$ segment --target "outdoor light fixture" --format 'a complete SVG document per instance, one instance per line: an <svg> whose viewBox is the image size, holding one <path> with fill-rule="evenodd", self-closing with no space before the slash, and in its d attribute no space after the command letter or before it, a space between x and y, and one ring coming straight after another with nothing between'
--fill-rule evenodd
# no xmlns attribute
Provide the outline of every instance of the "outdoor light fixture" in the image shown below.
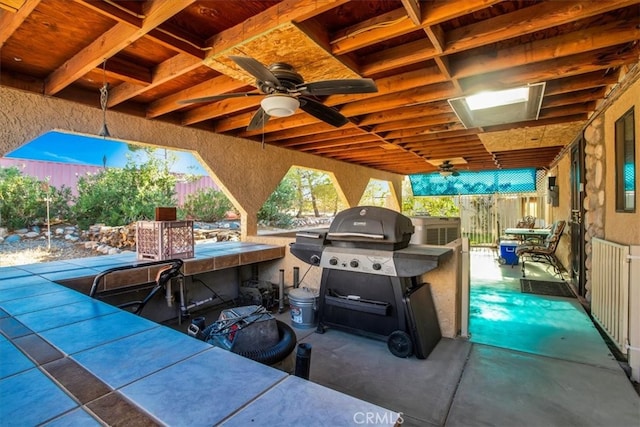
<svg viewBox="0 0 640 427"><path fill-rule="evenodd" d="M274 117L285 117L293 115L294 113L300 105L300 103L297 98L286 95L276 94L265 97L261 102L261 106L267 115Z"/></svg>
<svg viewBox="0 0 640 427"><path fill-rule="evenodd" d="M103 123L98 135L104 138L110 137L110 133L107 126L106 119L106 113L108 98L108 83L106 80L106 58L103 64L103 84L100 90L100 104L103 115Z"/></svg>
<svg viewBox="0 0 640 427"><path fill-rule="evenodd" d="M517 122L537 120L538 118L546 83L542 82L520 87L497 91L489 91L448 100L449 104L466 128L491 126Z"/></svg>

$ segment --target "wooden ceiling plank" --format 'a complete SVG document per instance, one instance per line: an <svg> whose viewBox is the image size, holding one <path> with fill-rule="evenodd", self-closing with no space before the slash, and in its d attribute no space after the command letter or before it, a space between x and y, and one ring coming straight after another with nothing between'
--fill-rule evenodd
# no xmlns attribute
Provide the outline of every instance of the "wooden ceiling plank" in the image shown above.
<svg viewBox="0 0 640 427"><path fill-rule="evenodd" d="M635 0L613 0L611 1L576 1L544 2L509 13L450 31L447 35L447 44L445 50L447 54L501 41L581 19L634 4Z"/></svg>
<svg viewBox="0 0 640 427"><path fill-rule="evenodd" d="M434 125L447 124L454 122L459 123L458 117L453 113L447 113L443 114L431 115L396 121L392 121L379 124L373 127L372 132L380 133L394 130L416 128L426 127Z"/></svg>
<svg viewBox="0 0 640 427"><path fill-rule="evenodd" d="M292 147L309 143L327 141L346 138L363 134L362 130L356 127L346 128L343 127L337 130L331 131L324 131L317 125L311 125L304 128L295 128L290 131L277 132L271 133L265 136L265 141L276 143L278 146L287 147Z"/></svg>
<svg viewBox="0 0 640 427"><path fill-rule="evenodd" d="M163 0L153 0L145 3L145 17L142 28L136 29L127 24L119 23L95 40L56 70L48 76L45 82L45 95L54 95L100 64L106 59L111 57L130 44L144 35L153 28L191 4L196 0L188 0L177 2L167 2Z"/></svg>
<svg viewBox="0 0 640 427"><path fill-rule="evenodd" d="M603 98L606 91L606 87L602 87L595 89L588 89L564 94L549 96L544 96L542 104L542 108L547 108L560 106L564 106L577 103L582 103L596 101Z"/></svg>
<svg viewBox="0 0 640 427"><path fill-rule="evenodd" d="M213 119L249 109L250 108L257 110L260 103L260 99L255 97L244 97L242 98L231 98L223 100L188 111L183 114L182 123L184 125L189 125L201 122L209 119Z"/></svg>
<svg viewBox="0 0 640 427"><path fill-rule="evenodd" d="M617 47L603 49L536 63L529 65L522 65L508 70L496 71L459 80L465 93L472 93L484 90L508 88L523 84L523 82L533 83L598 71L625 64L637 62L639 50L638 45L621 52Z"/></svg>
<svg viewBox="0 0 640 427"><path fill-rule="evenodd" d="M311 18L348 2L348 0L337 0L329 2L313 0L285 0L280 3L234 26L213 36L206 42L206 46L211 49L207 56L215 56L241 43L247 39L255 37L284 23L291 22L300 22Z"/></svg>
<svg viewBox="0 0 640 427"><path fill-rule="evenodd" d="M3 45L20 26L24 21L33 11L37 7L41 0L27 0L17 12L13 13L0 13L0 49Z"/></svg>
<svg viewBox="0 0 640 427"><path fill-rule="evenodd" d="M376 84L378 92L366 94L336 95L332 95L326 98L324 104L331 106L340 105L350 102L372 98L382 95L394 93L416 88L431 84L446 82L446 77L441 74L437 67L431 66L385 78L377 79Z"/></svg>
<svg viewBox="0 0 640 427"><path fill-rule="evenodd" d="M375 44L386 39L406 34L420 28L408 17L405 8L400 8L372 18L349 27L335 33L330 42L332 49L331 53L336 56L343 55L361 48Z"/></svg>
<svg viewBox="0 0 640 427"><path fill-rule="evenodd" d="M599 70L594 72L552 80L547 83L545 89L545 96L550 96L593 88L604 87L615 83L619 80L616 72L610 72L604 73Z"/></svg>
<svg viewBox="0 0 640 427"><path fill-rule="evenodd" d="M350 144L345 144L340 146L332 147L315 148L309 149L305 147L299 150L312 154L321 155L335 153L346 153L357 151L368 150L372 148L380 148L380 141L362 140L355 140Z"/></svg>
<svg viewBox="0 0 640 427"><path fill-rule="evenodd" d="M155 88L175 78L192 71L202 65L200 60L189 55L180 53L161 63L152 70L151 84L143 85L121 84L112 89L109 94L108 106L112 107L130 99L147 91Z"/></svg>
<svg viewBox="0 0 640 427"><path fill-rule="evenodd" d="M429 85L399 92L373 97L365 100L352 102L341 108L340 111L344 116L351 117L400 107L407 105L443 100L457 96L458 92L453 89L450 83L438 83L440 84Z"/></svg>
<svg viewBox="0 0 640 427"><path fill-rule="evenodd" d="M152 29L145 36L163 46L182 54L189 55L199 59L203 59L205 55L202 44L195 41L186 39L180 35L169 33L168 31L157 29ZM127 23L133 27L139 28L143 26L143 21L142 17L134 15L108 2L104 1L99 2L94 0L74 0L86 7L100 13L105 16L122 23Z"/></svg>
<svg viewBox="0 0 640 427"><path fill-rule="evenodd" d="M407 14L415 25L417 26L421 25L422 16L420 4L419 0L401 0L403 6Z"/></svg>
<svg viewBox="0 0 640 427"><path fill-rule="evenodd" d="M363 76L370 76L404 66L419 63L436 57L437 51L428 40L417 40L412 42L368 55L363 60L364 65L360 66L360 71Z"/></svg>
<svg viewBox="0 0 640 427"><path fill-rule="evenodd" d="M452 113L452 110L447 101L440 101L438 102L428 103L385 111L373 113L360 117L359 125L363 126L400 121L432 115L438 115Z"/></svg>
<svg viewBox="0 0 640 427"><path fill-rule="evenodd" d="M565 105L560 106L556 107L552 107L541 109L539 116L539 119L544 119L549 118L569 116L582 113L587 114L595 109L595 102L584 102L584 103Z"/></svg>
<svg viewBox="0 0 640 427"><path fill-rule="evenodd" d="M457 17L470 14L477 11L488 8L494 4L498 3L502 0L450 0L446 1L439 1L428 4L422 9L422 26L430 26L451 20Z"/></svg>
<svg viewBox="0 0 640 427"><path fill-rule="evenodd" d="M444 48L446 41L446 35L444 31L440 25L424 26L424 30L427 36L434 48L438 54L443 54Z"/></svg>
<svg viewBox="0 0 640 427"><path fill-rule="evenodd" d="M402 146L406 146L410 148L415 146L412 144L418 144L421 146L433 145L435 147L442 145L461 143L478 144L482 144L478 137L474 135L447 138L433 139L426 139L424 135L422 136L409 137L394 139L387 139L391 142Z"/></svg>
<svg viewBox="0 0 640 427"><path fill-rule="evenodd" d="M127 11L107 1L102 1L98 2L94 0L73 0L77 3L81 4L85 7L101 14L102 15L121 23L127 23L134 27L141 27L143 23L143 18Z"/></svg>
<svg viewBox="0 0 640 427"><path fill-rule="evenodd" d="M178 104L179 101L207 96L217 95L238 90L242 88L246 87L246 83L240 81L224 75L222 75L160 99L151 103L147 109L147 118L153 118L186 107L182 104ZM193 112L206 107L198 107L189 113L195 115L198 114ZM196 123L197 121L191 121L187 120L191 123ZM199 121L206 120L205 118Z"/></svg>
<svg viewBox="0 0 640 427"><path fill-rule="evenodd" d="M458 79L484 73L512 68L516 66L557 59L563 57L605 48L640 39L640 29L636 23L628 22L625 26L618 22L608 24L582 30L547 39L539 40L482 55L471 55L459 60L452 60L453 72L453 77Z"/></svg>
<svg viewBox="0 0 640 427"><path fill-rule="evenodd" d="M105 71L107 75L123 81L135 84L141 84L145 85L151 83L151 73L148 68L139 65L122 59L118 57L112 57L105 65Z"/></svg>
<svg viewBox="0 0 640 427"><path fill-rule="evenodd" d="M564 123L586 121L588 117L588 113L576 113L578 114L556 116L558 117L541 118L534 120L525 122L521 122L513 124L491 126L485 128L485 131L490 132L494 132L519 128L543 126Z"/></svg>
<svg viewBox="0 0 640 427"><path fill-rule="evenodd" d="M238 137L249 137L264 134L262 133L274 132L291 128L304 126L316 123L321 123L320 120L304 112L300 112L292 116L280 118L272 117L266 124L263 129L248 131L246 130L239 132Z"/></svg>
<svg viewBox="0 0 640 427"><path fill-rule="evenodd" d="M10 12L10 13L14 13L18 11L23 5L25 1L26 0L1 0L0 3L0 9L4 9Z"/></svg>

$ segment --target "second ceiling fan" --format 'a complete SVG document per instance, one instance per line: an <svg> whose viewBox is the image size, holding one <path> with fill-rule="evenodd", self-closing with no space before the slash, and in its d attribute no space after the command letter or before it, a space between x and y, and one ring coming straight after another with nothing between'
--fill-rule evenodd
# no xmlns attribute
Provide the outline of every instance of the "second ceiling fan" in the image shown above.
<svg viewBox="0 0 640 427"><path fill-rule="evenodd" d="M336 110L319 102L311 97L344 94L374 93L378 91L376 84L372 79L340 79L305 82L301 75L290 65L282 62L275 63L268 67L251 57L239 56L229 56L237 65L256 78L256 86L260 92L253 92L233 93L209 96L180 101L185 104L207 102L237 97L262 96L261 106L252 117L246 130L257 130L263 127L270 117L286 117L292 115L299 108L311 115L335 127L340 127L347 123L348 119Z"/></svg>

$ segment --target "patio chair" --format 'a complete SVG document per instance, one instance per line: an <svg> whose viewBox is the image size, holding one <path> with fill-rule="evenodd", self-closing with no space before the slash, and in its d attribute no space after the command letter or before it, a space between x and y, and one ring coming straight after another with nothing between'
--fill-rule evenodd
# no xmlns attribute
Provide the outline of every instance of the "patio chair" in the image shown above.
<svg viewBox="0 0 640 427"><path fill-rule="evenodd" d="M532 261L548 263L554 268L554 272L562 277L562 267L555 254L558 243L566 225L566 221L560 220L553 223L549 234L541 244L536 244L526 243L519 245L516 249L516 255L522 258L522 277L526 277L525 266L525 257L529 257Z"/></svg>
<svg viewBox="0 0 640 427"><path fill-rule="evenodd" d="M515 228L534 228L535 226L536 218L533 216L525 216L516 224Z"/></svg>

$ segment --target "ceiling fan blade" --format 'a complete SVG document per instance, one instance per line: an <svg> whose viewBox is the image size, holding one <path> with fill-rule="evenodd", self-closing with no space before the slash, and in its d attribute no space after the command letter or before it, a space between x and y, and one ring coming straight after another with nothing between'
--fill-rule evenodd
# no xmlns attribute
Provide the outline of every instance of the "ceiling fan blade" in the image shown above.
<svg viewBox="0 0 640 427"><path fill-rule="evenodd" d="M300 108L309 114L335 127L340 127L348 123L348 119L344 116L334 109L314 100L300 96Z"/></svg>
<svg viewBox="0 0 640 427"><path fill-rule="evenodd" d="M253 58L249 57L239 56L229 56L236 64L255 77L260 81L265 82L270 82L274 84L274 86L280 86L280 82L276 76L266 67L261 63Z"/></svg>
<svg viewBox="0 0 640 427"><path fill-rule="evenodd" d="M247 131L250 131L262 129L270 117L264 110L261 106L253 116L247 128Z"/></svg>
<svg viewBox="0 0 640 427"><path fill-rule="evenodd" d="M460 175L460 173L456 170L455 169L452 173L452 176L456 177Z"/></svg>
<svg viewBox="0 0 640 427"><path fill-rule="evenodd" d="M323 96L321 95L343 94L374 93L378 91L376 84L372 79L338 79L336 80L326 80L300 84L298 87L301 93L310 95Z"/></svg>
<svg viewBox="0 0 640 427"><path fill-rule="evenodd" d="M251 92L246 92L242 93L234 93L215 95L196 98L177 101L178 104L182 104L201 103L214 101L226 99L231 98L245 97L258 96L263 96L263 94Z"/></svg>

